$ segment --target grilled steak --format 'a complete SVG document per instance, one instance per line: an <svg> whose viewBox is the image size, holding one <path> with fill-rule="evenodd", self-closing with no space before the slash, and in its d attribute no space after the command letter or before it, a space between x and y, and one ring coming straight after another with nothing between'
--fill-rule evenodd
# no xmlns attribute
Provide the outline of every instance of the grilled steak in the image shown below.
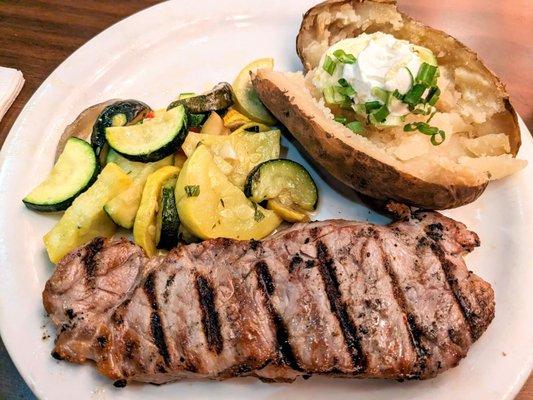
<svg viewBox="0 0 533 400"><path fill-rule="evenodd" d="M494 296L491 286L466 268L462 255L479 245L478 237L462 224L433 212L416 212L410 220L384 226L338 220L299 224L260 242L218 239L176 248L165 256L148 259L139 247L125 239L97 239L63 258L43 292L44 306L59 330L53 357L77 363L94 360L99 371L121 386L130 381L161 383L186 378L226 379L230 377L252 375L268 381L292 380L300 375L321 374L335 376L404 379L429 378L458 364L474 341L482 334L494 316Z"/></svg>

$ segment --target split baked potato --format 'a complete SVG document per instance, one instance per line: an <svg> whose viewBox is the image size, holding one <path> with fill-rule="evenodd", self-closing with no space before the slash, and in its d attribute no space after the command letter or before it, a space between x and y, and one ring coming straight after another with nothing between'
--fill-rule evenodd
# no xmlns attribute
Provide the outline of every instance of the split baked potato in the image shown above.
<svg viewBox="0 0 533 400"><path fill-rule="evenodd" d="M481 195L490 180L502 178L523 168L527 162L515 158L521 143L517 117L502 83L482 62L472 50L445 33L423 25L398 11L394 1L352 0L334 0L319 4L308 11L304 16L297 39L297 52L304 66L304 73L286 73L263 69L253 75L253 83L261 100L277 119L285 125L313 159L335 177L362 194L381 200L392 200L419 207L435 209L453 208L472 202ZM366 124L363 132L357 132L340 122L345 117L335 115L313 83L313 76L327 67L323 62L326 51L340 40L381 32L431 51L438 65L438 81L440 97L430 118L432 124L446 132L446 140L431 144L427 136L409 130L404 126L389 126ZM410 115L406 122L421 121L422 115Z"/></svg>

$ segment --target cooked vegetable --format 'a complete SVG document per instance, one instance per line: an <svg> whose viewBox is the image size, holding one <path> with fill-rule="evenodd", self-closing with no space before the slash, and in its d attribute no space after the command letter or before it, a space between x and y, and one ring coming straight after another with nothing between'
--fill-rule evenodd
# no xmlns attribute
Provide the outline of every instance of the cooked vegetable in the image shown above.
<svg viewBox="0 0 533 400"><path fill-rule="evenodd" d="M171 179L162 187L160 204L157 217L156 234L156 238L157 248L160 248L170 250L178 244L179 238L179 228L180 224L175 199L175 191L176 179Z"/></svg>
<svg viewBox="0 0 533 400"><path fill-rule="evenodd" d="M231 130L234 130L247 123L252 122L250 119L233 108L230 108L224 116L223 121L224 125Z"/></svg>
<svg viewBox="0 0 533 400"><path fill-rule="evenodd" d="M108 106L99 114L94 123L91 138L91 143L96 154L101 160L105 160L106 140L106 128L114 126L122 126L135 124L143 119L147 113L151 111L150 107L144 103L137 100L120 100Z"/></svg>
<svg viewBox="0 0 533 400"><path fill-rule="evenodd" d="M50 259L55 264L61 260L64 256L77 247L84 244L98 236L110 237L115 231L116 226L103 210L104 204L110 199L114 197L130 185L132 181L130 177L121 170L116 164L109 163L102 171L93 185L86 191L77 197L56 225L44 237L44 243Z"/></svg>
<svg viewBox="0 0 533 400"><path fill-rule="evenodd" d="M211 112L209 116L202 127L201 132L202 134L215 135L227 135L230 133L229 129L225 127L222 118L215 112Z"/></svg>
<svg viewBox="0 0 533 400"><path fill-rule="evenodd" d="M210 91L200 95L179 99L173 102L168 106L167 111L180 105L184 105L188 112L193 113L203 113L215 111L225 110L233 104L232 93L232 89L230 83L222 82L213 87Z"/></svg>
<svg viewBox="0 0 533 400"><path fill-rule="evenodd" d="M183 106L179 106L167 111L155 111L152 118L143 120L142 124L118 127L112 127L106 128L106 138L111 148L125 157L134 161L151 162L160 160L175 152L184 140L187 131L185 110Z"/></svg>
<svg viewBox="0 0 533 400"><path fill-rule="evenodd" d="M280 200L276 199L271 199L267 201L267 208L274 211L279 216L284 220L291 223L309 221L309 217L305 211L296 209L294 204L287 205L283 204Z"/></svg>
<svg viewBox="0 0 533 400"><path fill-rule="evenodd" d="M235 108L250 119L269 125L273 125L275 120L271 113L265 108L258 96L251 82L250 74L260 69L267 69L272 70L274 63L273 59L269 58L264 58L253 61L241 70L233 84L233 90L235 98Z"/></svg>
<svg viewBox="0 0 533 400"><path fill-rule="evenodd" d="M105 211L117 225L127 229L132 229L141 200L143 189L149 175L161 168L173 164L173 155L169 156L159 161L151 163L141 163L129 161L111 150L109 154L115 153L111 158L108 154L107 159L115 159L117 163L132 179L132 183L129 187L106 203L104 207Z"/></svg>
<svg viewBox="0 0 533 400"><path fill-rule="evenodd" d="M69 138L74 137L85 140L90 140L95 120L97 119L99 114L108 106L118 101L117 99L113 99L96 104L82 111L75 120L66 127L56 147L55 162L62 153Z"/></svg>
<svg viewBox="0 0 533 400"><path fill-rule="evenodd" d="M282 204L293 204L302 209L308 211L313 211L316 207L318 199L318 193L316 185L310 175L304 167L298 163L287 159L277 159L263 162L255 167L250 173L247 178L244 190L246 196L250 198L253 202L259 203L265 200L275 199L279 200Z"/></svg>
<svg viewBox="0 0 533 400"><path fill-rule="evenodd" d="M263 208L247 199L239 188L232 184L217 166L208 148L201 144L189 158L185 164L178 178L176 186L176 204L181 223L193 234L203 239L220 237L224 237L244 240L249 239L260 239L271 233L281 223L281 219L272 211Z"/></svg>
<svg viewBox="0 0 533 400"><path fill-rule="evenodd" d="M267 160L278 158L280 153L280 130L272 130L265 132L251 133L243 129L239 129L230 135L222 136L199 134L190 132L182 146L182 148L187 156L191 156L200 143L208 147L212 154L214 161L217 166L228 178L232 183L242 189L249 173L257 164Z"/></svg>
<svg viewBox="0 0 533 400"><path fill-rule="evenodd" d="M90 144L81 139L70 137L66 143L63 153L61 154L48 177L28 195L23 200L24 204L29 208L38 211L51 212L64 210L70 206L76 197L90 186L96 177L99 169L97 160L94 152Z"/></svg>
<svg viewBox="0 0 533 400"><path fill-rule="evenodd" d="M156 171L149 176L144 187L140 205L138 209L133 228L133 235L135 243L142 247L148 256L152 256L156 254L157 220L158 211L160 204L162 188L168 181L177 177L180 169L174 166L165 166Z"/></svg>
<svg viewBox="0 0 533 400"><path fill-rule="evenodd" d="M483 191L489 181L515 172L526 166L526 161L514 159L520 145L520 134L516 116L503 86L470 49L444 33L425 26L398 12L394 3L364 0L356 2L340 1L321 3L305 14L297 41L297 49L308 75L286 74L260 69L254 80L254 86L265 105L291 132L313 159L336 178L365 195L382 200L391 200L427 208L442 209L456 207L474 201ZM428 49L418 53L428 65L423 67L410 78L411 92L407 100L413 104L404 120L394 119L394 126L368 124L362 119L364 132L357 125L356 135L347 127L333 120L334 116L349 117L348 110L336 110L324 107L314 82L318 72L324 74L320 60L339 40L382 32L415 45L415 50ZM484 156L471 153L465 140L487 138L486 143L499 142L503 132L505 144L488 149ZM403 93L393 91L388 98L386 122L391 118L393 108L406 99ZM386 112L381 98L376 106L356 112L370 111L375 122L383 118ZM438 65L438 90L432 86L418 96L416 85L433 85L437 72L431 65Z"/></svg>

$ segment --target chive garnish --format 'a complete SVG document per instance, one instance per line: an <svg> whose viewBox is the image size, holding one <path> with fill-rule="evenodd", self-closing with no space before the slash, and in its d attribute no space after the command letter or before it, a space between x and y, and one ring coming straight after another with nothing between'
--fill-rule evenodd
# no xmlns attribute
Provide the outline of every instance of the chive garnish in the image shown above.
<svg viewBox="0 0 533 400"><path fill-rule="evenodd" d="M361 122L357 121L354 121L347 123L345 126L353 132L356 133L361 133L363 130L363 126Z"/></svg>
<svg viewBox="0 0 533 400"><path fill-rule="evenodd" d="M336 68L336 62L330 57L326 55L325 60L323 65L323 69L330 75L332 75L334 72Z"/></svg>
<svg viewBox="0 0 533 400"><path fill-rule="evenodd" d="M424 134L430 136L430 140L433 145L437 146L443 143L445 139L445 132L437 127L429 125L428 123L422 122L414 122L405 125L403 129L406 132L418 130L419 132Z"/></svg>
<svg viewBox="0 0 533 400"><path fill-rule="evenodd" d="M381 123L385 121L390 112L387 106L384 104L376 111L372 114L373 118L376 122Z"/></svg>
<svg viewBox="0 0 533 400"><path fill-rule="evenodd" d="M378 101L372 101L368 102L365 102L364 105L366 113L369 114L374 110L378 109L381 107L381 103Z"/></svg>
<svg viewBox="0 0 533 400"><path fill-rule="evenodd" d="M420 102L421 97L427 88L426 84L418 83L411 87L411 89L405 94L403 98L403 102L408 104L414 106Z"/></svg>
<svg viewBox="0 0 533 400"><path fill-rule="evenodd" d="M347 123L347 118L343 116L335 116L334 118L334 122L335 121L344 125Z"/></svg>
<svg viewBox="0 0 533 400"><path fill-rule="evenodd" d="M423 62L419 70L416 78L416 82L419 83L425 84L426 86L430 86L432 85L437 71L437 67L433 65Z"/></svg>
<svg viewBox="0 0 533 400"><path fill-rule="evenodd" d="M441 93L440 89L437 87L432 87L429 92L426 98L426 102L432 106L434 106L438 100Z"/></svg>
<svg viewBox="0 0 533 400"><path fill-rule="evenodd" d="M356 62L356 58L354 55L347 53L343 50L342 49L338 49L333 52L333 54L337 59L340 62L346 64L353 64Z"/></svg>
<svg viewBox="0 0 533 400"><path fill-rule="evenodd" d="M195 197L199 196L200 192L200 188L199 185L186 185L184 188L187 197Z"/></svg>

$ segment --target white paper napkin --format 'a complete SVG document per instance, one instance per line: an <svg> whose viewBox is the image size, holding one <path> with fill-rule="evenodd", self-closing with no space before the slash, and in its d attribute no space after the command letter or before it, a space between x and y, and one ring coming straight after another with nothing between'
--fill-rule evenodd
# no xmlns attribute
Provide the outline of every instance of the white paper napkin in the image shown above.
<svg viewBox="0 0 533 400"><path fill-rule="evenodd" d="M22 72L18 70L4 67L0 67L0 120L1 120L19 93L24 84L24 80Z"/></svg>

